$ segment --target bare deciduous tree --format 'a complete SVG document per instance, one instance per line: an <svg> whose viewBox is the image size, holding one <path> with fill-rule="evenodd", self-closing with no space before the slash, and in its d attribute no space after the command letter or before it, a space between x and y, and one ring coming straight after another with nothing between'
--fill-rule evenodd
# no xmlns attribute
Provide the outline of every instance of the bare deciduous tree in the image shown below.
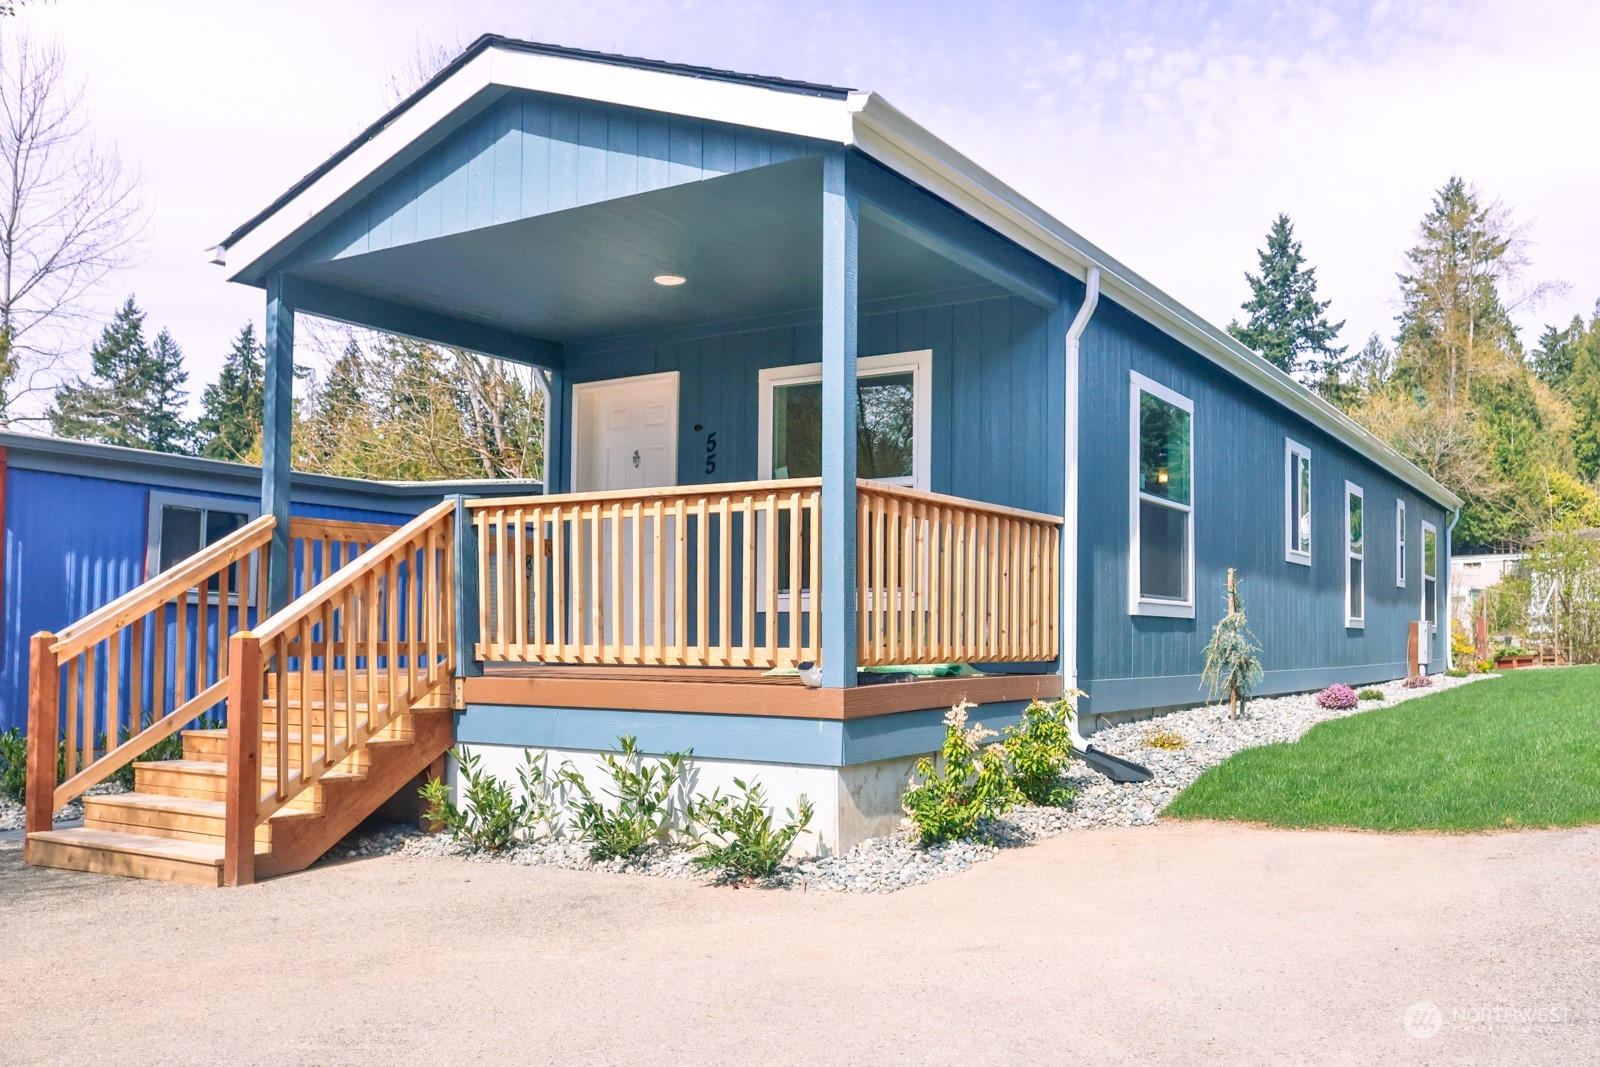
<svg viewBox="0 0 1600 1067"><path fill-rule="evenodd" d="M0 426L30 417L22 411L29 399L53 387L65 352L81 335L89 317L88 298L108 273L129 263L143 230L144 214L136 177L125 169L115 152L96 144L89 134L82 85L69 77L60 46L36 40L12 21L0 29Z"/></svg>

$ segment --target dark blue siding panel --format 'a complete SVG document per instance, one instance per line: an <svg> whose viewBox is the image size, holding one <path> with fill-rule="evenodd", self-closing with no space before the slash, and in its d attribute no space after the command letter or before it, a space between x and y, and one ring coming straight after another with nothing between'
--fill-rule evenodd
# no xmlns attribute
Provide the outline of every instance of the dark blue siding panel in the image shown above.
<svg viewBox="0 0 1600 1067"><path fill-rule="evenodd" d="M1420 616L1421 523L1426 518L1443 536L1450 516L1380 469L1108 300L1104 299L1083 340L1081 368L1080 615L1080 682L1096 712L1198 701L1203 647L1222 612L1222 590L1228 566L1239 570L1252 629L1262 645L1267 691L1286 691L1393 677L1404 669L1408 623ZM1128 615L1130 369L1194 400L1197 619L1167 619ZM1285 562L1284 449L1286 436L1310 447L1313 454L1313 563L1310 568ZM1365 629L1346 629L1344 610L1343 486L1347 479L1363 487L1367 519ZM1396 588L1394 510L1397 496L1408 505L1408 586ZM1435 670L1443 663L1443 633L1432 648Z"/></svg>
<svg viewBox="0 0 1600 1067"><path fill-rule="evenodd" d="M6 475L5 541L3 603L0 607L0 729L25 727L29 636L42 630L57 631L141 583L145 578L149 494L151 489L253 503L260 499L158 484L149 485L12 467ZM296 505L292 513L309 517L400 524L411 516L360 508Z"/></svg>
<svg viewBox="0 0 1600 1067"><path fill-rule="evenodd" d="M810 141L736 127L530 93L508 93L393 176L317 235L296 257L307 262L351 256L786 161L815 151Z"/></svg>

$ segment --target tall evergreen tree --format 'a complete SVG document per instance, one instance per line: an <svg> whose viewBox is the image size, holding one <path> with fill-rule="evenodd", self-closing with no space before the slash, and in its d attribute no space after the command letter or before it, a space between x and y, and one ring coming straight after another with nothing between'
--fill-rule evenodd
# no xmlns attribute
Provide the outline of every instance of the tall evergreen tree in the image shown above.
<svg viewBox="0 0 1600 1067"><path fill-rule="evenodd" d="M264 395L263 351L254 334L253 323L247 322L241 329L216 380L205 388L202 397L203 412L196 429L201 454L211 458L245 462L251 457L259 440L262 426Z"/></svg>
<svg viewBox="0 0 1600 1067"><path fill-rule="evenodd" d="M1318 301L1315 268L1306 264L1301 243L1295 239L1292 222L1286 214L1279 214L1268 231L1266 247L1258 250L1260 274L1245 273L1252 295L1242 306L1249 319L1243 326L1236 320L1229 324L1229 333L1275 365L1326 395L1341 393L1340 386L1351 359L1345 357L1346 347L1333 344L1345 322L1329 323L1326 313L1332 301Z"/></svg>
<svg viewBox="0 0 1600 1067"><path fill-rule="evenodd" d="M192 440L193 427L183 416L187 378L181 350L164 328L151 345L144 339L144 314L131 295L108 324L91 350L91 375L58 388L49 415L53 434L166 452L187 453Z"/></svg>

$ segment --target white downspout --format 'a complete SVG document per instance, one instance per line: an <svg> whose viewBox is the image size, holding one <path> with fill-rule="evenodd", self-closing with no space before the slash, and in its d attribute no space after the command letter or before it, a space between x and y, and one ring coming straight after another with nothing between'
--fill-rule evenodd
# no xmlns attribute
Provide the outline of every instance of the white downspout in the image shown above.
<svg viewBox="0 0 1600 1067"><path fill-rule="evenodd" d="M1064 688L1070 693L1077 689L1078 675L1077 650L1078 546L1079 409L1079 342L1097 306L1100 286L1100 269L1091 265L1087 271L1084 299L1067 331L1065 343L1064 406L1064 439L1065 471L1060 568L1060 627ZM1081 751L1085 745L1076 716L1072 724L1073 743Z"/></svg>
<svg viewBox="0 0 1600 1067"><path fill-rule="evenodd" d="M1452 590L1449 583L1449 562L1452 550L1453 530L1459 519L1461 508L1459 504L1454 510L1445 532L1443 559L1435 562L1443 575L1445 620L1446 638L1444 644L1446 652L1446 668L1454 668L1458 666L1454 661L1453 640L1453 614L1451 608ZM1438 606L1436 602L1435 609L1436 619L1438 614ZM1429 638L1431 654L1432 634Z"/></svg>

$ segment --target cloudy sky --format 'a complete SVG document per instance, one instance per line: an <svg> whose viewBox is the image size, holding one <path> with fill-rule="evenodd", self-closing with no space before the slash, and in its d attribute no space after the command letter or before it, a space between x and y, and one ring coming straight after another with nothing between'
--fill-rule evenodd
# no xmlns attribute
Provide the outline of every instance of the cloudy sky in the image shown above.
<svg viewBox="0 0 1600 1067"><path fill-rule="evenodd" d="M57 0L23 10L31 29L57 38L86 87L95 130L141 171L152 215L141 262L110 281L105 312L133 291L156 326L167 325L190 358L196 395L244 320L261 318L260 291L226 284L201 254L383 111L389 77L421 50L465 44L483 32L875 90L1208 319L1225 325L1246 294L1243 277L1275 212L1289 212L1349 343L1393 331L1395 273L1433 190L1456 172L1511 208L1532 239L1530 281L1566 282L1566 292L1518 314L1526 340L1600 299L1600 147L1592 136L1600 97L1600 5L1589 0L1387 0L1314 3L1021 0L807 0L430 2Z"/></svg>

